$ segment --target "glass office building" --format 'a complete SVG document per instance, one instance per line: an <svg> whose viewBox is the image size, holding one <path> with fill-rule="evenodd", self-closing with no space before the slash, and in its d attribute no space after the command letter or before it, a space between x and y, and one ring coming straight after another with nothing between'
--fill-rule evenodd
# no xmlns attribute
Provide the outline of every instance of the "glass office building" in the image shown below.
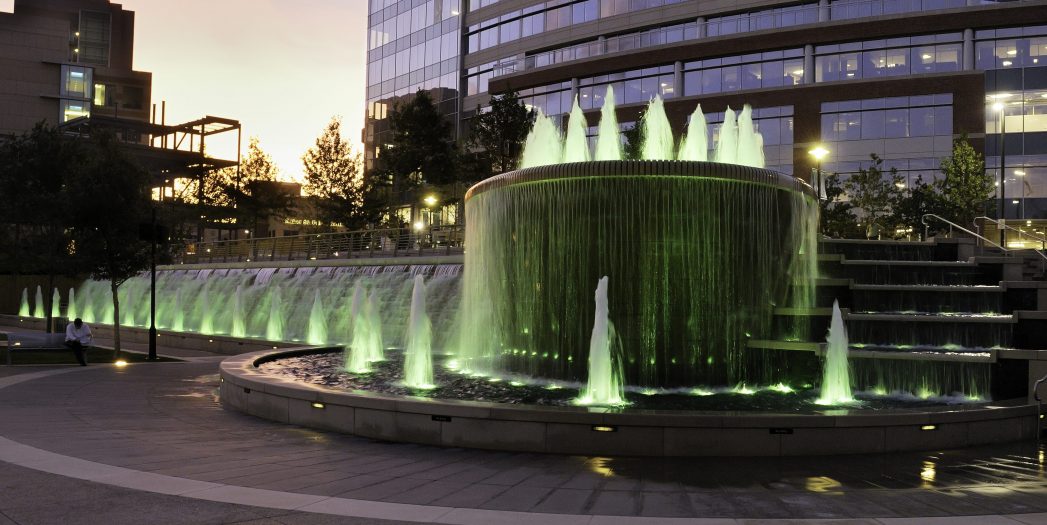
<svg viewBox="0 0 1047 525"><path fill-rule="evenodd" d="M681 0L468 0L452 5L451 28L422 15L389 25L388 20L416 10L445 14L441 2L371 0L372 36L367 140L380 149L380 118L387 102L421 87L455 90L456 102L445 104L460 133L468 129L469 118L495 94L511 89L519 92L525 102L551 115L566 115L575 96L586 112L598 112L608 86L613 87L619 103L619 118L626 126L635 121L646 102L655 95L665 98L671 122L680 129L698 102L709 115L710 136L715 138L724 109L750 103L755 109L756 124L767 140L769 166L807 179L815 163L806 152L821 143L831 152L821 167L845 175L869 164L873 152L904 176L906 183L938 177L940 160L950 154L953 139L964 134L986 157L986 169L998 178L1003 149L1007 217L1047 218L1047 4L1042 0L998 2L982 0L824 0L802 3L767 0L753 2ZM437 36L453 33L459 42L440 48L441 67L432 66L429 46L415 58L409 47ZM390 50L376 51L406 38L406 30L426 33ZM387 62L389 55L408 57Z"/></svg>

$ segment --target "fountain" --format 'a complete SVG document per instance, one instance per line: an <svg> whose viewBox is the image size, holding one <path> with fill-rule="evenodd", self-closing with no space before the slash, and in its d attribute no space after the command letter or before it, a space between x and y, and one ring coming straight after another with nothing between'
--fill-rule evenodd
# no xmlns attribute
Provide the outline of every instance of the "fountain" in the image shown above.
<svg viewBox="0 0 1047 525"><path fill-rule="evenodd" d="M605 102L601 110L601 117L598 129L598 134L594 157L594 160L603 161L619 160L622 158L621 137L615 110L615 98L613 88L608 85L605 97Z"/></svg>
<svg viewBox="0 0 1047 525"><path fill-rule="evenodd" d="M368 350L368 360L372 362L382 361L385 359L384 352L384 340L382 332L382 321L380 311L380 301L376 290L373 290L364 308L364 314L367 320L367 325L368 343L366 347Z"/></svg>
<svg viewBox="0 0 1047 525"><path fill-rule="evenodd" d="M561 134L555 123L539 109L536 112L535 121L531 132L526 139L520 163L522 168L561 163L563 159L563 147Z"/></svg>
<svg viewBox="0 0 1047 525"><path fill-rule="evenodd" d="M434 387L433 380L433 368L431 351L432 337L432 326L426 311L426 288L423 275L415 276L413 289L405 352L404 375L404 381L407 386L420 389L429 389Z"/></svg>
<svg viewBox="0 0 1047 525"><path fill-rule="evenodd" d="M69 296L67 307L66 318L71 321L78 317L78 312L76 302L76 297L75 288L70 287L68 294L68 298Z"/></svg>
<svg viewBox="0 0 1047 525"><path fill-rule="evenodd" d="M58 288L54 288L52 296L51 311L51 317L56 320L61 317L60 312L60 304L61 300L60 293Z"/></svg>
<svg viewBox="0 0 1047 525"><path fill-rule="evenodd" d="M608 276L600 278L595 295L596 309L589 350L587 386L581 391L581 396L577 402L583 405L608 405L612 406L625 404L624 384L621 374L621 358L620 343L609 318L608 297Z"/></svg>
<svg viewBox="0 0 1047 525"><path fill-rule="evenodd" d="M44 299L42 289L38 284L36 290L34 308L33 313L33 317L42 319L46 317Z"/></svg>
<svg viewBox="0 0 1047 525"><path fill-rule="evenodd" d="M674 160L676 147L671 127L664 108L664 103L660 97L656 97L649 106L642 120L643 133L642 154L644 160Z"/></svg>
<svg viewBox="0 0 1047 525"><path fill-rule="evenodd" d="M283 308L281 291L279 286L275 286L272 291L270 300L269 315L266 324L266 339L272 341L282 341L284 338L284 318L285 314Z"/></svg>
<svg viewBox="0 0 1047 525"><path fill-rule="evenodd" d="M209 294L210 283L206 283L203 287L197 300L197 309L200 313L199 333L206 335L215 335L213 307Z"/></svg>
<svg viewBox="0 0 1047 525"><path fill-rule="evenodd" d="M24 288L22 293L19 311L18 315L21 317L30 317L30 308L28 300L28 289Z"/></svg>
<svg viewBox="0 0 1047 525"><path fill-rule="evenodd" d="M708 156L707 133L707 122L699 104L691 115L687 128L687 133L681 141L680 149L677 158L683 161L695 161L702 162L706 161Z"/></svg>
<svg viewBox="0 0 1047 525"><path fill-rule="evenodd" d="M240 338L247 337L246 324L244 307L243 302L243 285L238 285L234 294L233 299L232 318L231 323L232 327L230 333L231 336Z"/></svg>
<svg viewBox="0 0 1047 525"><path fill-rule="evenodd" d="M182 308L182 290L180 289L174 293L174 301L172 309L172 319L170 325L170 329L176 332L180 332L184 331L184 312Z"/></svg>
<svg viewBox="0 0 1047 525"><path fill-rule="evenodd" d="M724 120L721 126L715 152L715 161L719 163L732 164L736 163L738 158L738 146L739 140L738 133L738 129L735 118L735 113L732 109L728 107L725 112Z"/></svg>
<svg viewBox="0 0 1047 525"><path fill-rule="evenodd" d="M327 343L327 325L326 316L319 290L316 290L309 316L308 331L306 341L312 345L322 345Z"/></svg>
<svg viewBox="0 0 1047 525"><path fill-rule="evenodd" d="M563 162L586 162L590 160L587 134L588 124L586 118L579 105L577 96L575 96L569 117L566 136L564 144Z"/></svg>
<svg viewBox="0 0 1047 525"><path fill-rule="evenodd" d="M828 344L824 363L823 378L820 397L817 402L824 405L843 404L854 402L852 394L848 356L849 352L848 336L839 305L839 301L834 301L830 328L826 339Z"/></svg>

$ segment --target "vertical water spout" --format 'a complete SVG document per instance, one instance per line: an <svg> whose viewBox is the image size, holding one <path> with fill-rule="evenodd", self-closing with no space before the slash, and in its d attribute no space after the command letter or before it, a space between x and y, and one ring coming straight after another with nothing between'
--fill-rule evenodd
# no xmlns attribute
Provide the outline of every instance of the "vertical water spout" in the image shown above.
<svg viewBox="0 0 1047 525"><path fill-rule="evenodd" d="M851 389L848 356L848 337L838 301L834 301L832 319L827 339L828 346L824 362L823 379L818 404L829 405L854 402Z"/></svg>
<svg viewBox="0 0 1047 525"><path fill-rule="evenodd" d="M561 134L555 123L538 108L535 121L531 131L526 138L520 165L520 168L526 168L560 163L563 159L563 148Z"/></svg>
<svg viewBox="0 0 1047 525"><path fill-rule="evenodd" d="M368 323L369 346L369 360L373 362L384 360L384 342L382 332L382 327L381 314L377 290L373 290L365 307L366 315Z"/></svg>
<svg viewBox="0 0 1047 525"><path fill-rule="evenodd" d="M60 294L58 288L54 288L52 296L51 315L52 319L60 319L60 303L61 299Z"/></svg>
<svg viewBox="0 0 1047 525"><path fill-rule="evenodd" d="M595 296L596 310L590 345L589 369L587 385L581 392L581 396L578 401L579 404L620 405L625 402L624 389L618 339L609 317L608 294L608 277L604 276L599 281Z"/></svg>
<svg viewBox="0 0 1047 525"><path fill-rule="evenodd" d="M201 290L198 302L201 313L201 319L199 328L199 332L206 335L214 335L214 327L213 310L209 295L209 291L210 283L204 285L203 289Z"/></svg>
<svg viewBox="0 0 1047 525"><path fill-rule="evenodd" d="M28 289L24 287L22 294L20 306L18 315L21 317L30 317L30 308L28 300Z"/></svg>
<svg viewBox="0 0 1047 525"><path fill-rule="evenodd" d="M737 149L738 134L734 111L728 107L725 112L724 120L721 126L718 140L716 144L715 153L715 162L733 164L737 163Z"/></svg>
<svg viewBox="0 0 1047 525"><path fill-rule="evenodd" d="M372 354L370 349L371 337L366 303L363 298L362 287L358 285L354 292L354 306L352 310L352 333L351 342L346 351L345 360L345 368L348 372L360 374L370 372L370 358ZM359 298L359 304L356 303Z"/></svg>
<svg viewBox="0 0 1047 525"><path fill-rule="evenodd" d="M271 294L270 307L270 312L266 326L266 339L270 341L283 341L284 337L284 324L285 324L282 300L281 289L279 285L275 285Z"/></svg>
<svg viewBox="0 0 1047 525"><path fill-rule="evenodd" d="M643 119L643 132L642 159L647 160L673 160L675 156L675 144L670 124L664 108L664 103L660 96L656 96L650 103Z"/></svg>
<svg viewBox="0 0 1047 525"><path fill-rule="evenodd" d="M134 303L133 299L135 296L135 288L131 283L121 287L122 296L120 304L123 315L121 322L122 326L135 326L135 320Z"/></svg>
<svg viewBox="0 0 1047 525"><path fill-rule="evenodd" d="M678 160L689 161L708 161L707 123L700 104L699 104L691 115L686 134L681 142L680 150L678 156Z"/></svg>
<svg viewBox="0 0 1047 525"><path fill-rule="evenodd" d="M36 289L34 309L33 312L33 317L38 318L46 318L44 300L41 286L38 285Z"/></svg>
<svg viewBox="0 0 1047 525"><path fill-rule="evenodd" d="M96 322L94 311L94 303L91 296L87 294L84 299L83 311L80 316L83 321L87 322L92 323Z"/></svg>
<svg viewBox="0 0 1047 525"><path fill-rule="evenodd" d="M594 161L616 161L622 159L621 135L616 114L614 92L612 86L608 84L601 113L601 119L599 124L595 155Z"/></svg>
<svg viewBox="0 0 1047 525"><path fill-rule="evenodd" d="M172 312L172 319L170 327L171 331L180 332L184 331L184 313L182 307L182 291L180 287L175 294Z"/></svg>
<svg viewBox="0 0 1047 525"><path fill-rule="evenodd" d="M586 162L590 160L589 148L587 135L588 125L587 120L579 105L577 94L574 99L568 121L563 156L563 162Z"/></svg>
<svg viewBox="0 0 1047 525"><path fill-rule="evenodd" d="M230 335L234 337L242 338L246 337L246 330L245 315L242 296L243 292L243 285L237 285L234 295Z"/></svg>
<svg viewBox="0 0 1047 525"><path fill-rule="evenodd" d="M430 319L426 311L426 287L423 275L416 275L414 281L405 352L404 374L405 384L410 387L424 389L433 388L433 370L431 352L431 344L432 332Z"/></svg>
<svg viewBox="0 0 1047 525"><path fill-rule="evenodd" d="M316 290L314 294L313 304L311 309L308 323L307 342L312 345L321 345L327 343L327 325L326 316L321 298L320 291Z"/></svg>
<svg viewBox="0 0 1047 525"><path fill-rule="evenodd" d="M755 158L755 131L752 119L752 109L750 105L746 104L738 116L737 122L738 130L738 140L736 158L736 163L741 165L750 166L754 166Z"/></svg>
<svg viewBox="0 0 1047 525"><path fill-rule="evenodd" d="M71 287L69 290L68 297L69 297L68 302L66 314L66 318L70 320L77 318L78 311L76 303L76 298L75 289Z"/></svg>

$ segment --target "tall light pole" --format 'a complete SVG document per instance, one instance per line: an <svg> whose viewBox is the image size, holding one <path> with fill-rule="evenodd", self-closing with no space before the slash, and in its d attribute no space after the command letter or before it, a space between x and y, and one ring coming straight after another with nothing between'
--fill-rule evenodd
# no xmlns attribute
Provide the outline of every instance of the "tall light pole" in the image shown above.
<svg viewBox="0 0 1047 525"><path fill-rule="evenodd" d="M1005 212L1006 206L1005 195L1006 139L1006 130L1005 103L997 101L993 104L992 108L1000 114L1000 159L999 192L1000 199L999 220L1000 246L1005 248L1006 244L1006 233L1005 226L1006 216Z"/></svg>
<svg viewBox="0 0 1047 525"><path fill-rule="evenodd" d="M824 183L822 175L822 160L831 152L821 145L819 145L807 152L816 159L816 184L818 197L821 201L828 198L825 192Z"/></svg>

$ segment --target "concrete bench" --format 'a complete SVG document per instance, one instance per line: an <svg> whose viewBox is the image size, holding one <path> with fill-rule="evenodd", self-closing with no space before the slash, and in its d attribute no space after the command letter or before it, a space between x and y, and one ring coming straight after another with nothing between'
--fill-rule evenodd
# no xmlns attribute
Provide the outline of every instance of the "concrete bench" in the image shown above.
<svg viewBox="0 0 1047 525"><path fill-rule="evenodd" d="M12 365L12 356L14 351L63 351L68 350L64 343L65 334L52 333L0 332L0 342L6 342L7 353L6 358L6 365Z"/></svg>

